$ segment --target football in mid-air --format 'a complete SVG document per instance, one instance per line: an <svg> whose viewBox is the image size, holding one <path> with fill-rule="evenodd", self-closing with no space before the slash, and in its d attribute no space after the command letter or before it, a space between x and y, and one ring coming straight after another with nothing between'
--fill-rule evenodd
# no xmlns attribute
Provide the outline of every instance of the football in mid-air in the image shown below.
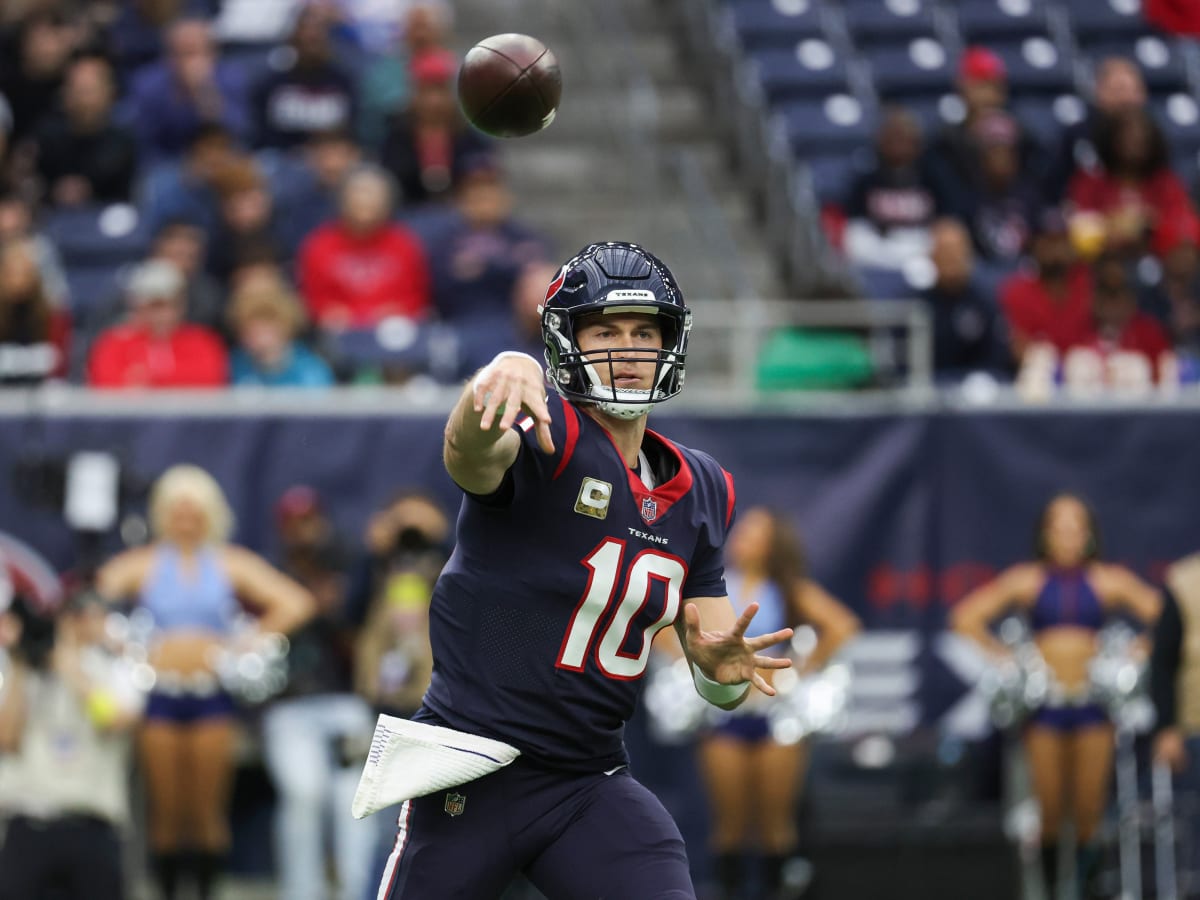
<svg viewBox="0 0 1200 900"><path fill-rule="evenodd" d="M527 35L511 33L496 35L482 40L468 52L460 69L457 88L460 105L468 121L479 130L496 137L507 138L526 136L540 131L552 122L561 98L562 78L558 63L552 52L540 40Z"/></svg>

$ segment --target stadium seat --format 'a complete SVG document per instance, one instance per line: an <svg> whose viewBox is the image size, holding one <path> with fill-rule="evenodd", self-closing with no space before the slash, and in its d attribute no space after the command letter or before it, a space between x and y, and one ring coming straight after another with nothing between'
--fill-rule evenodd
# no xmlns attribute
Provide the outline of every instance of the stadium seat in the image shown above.
<svg viewBox="0 0 1200 900"><path fill-rule="evenodd" d="M98 330L97 314L107 310L110 304L122 293L129 266L121 264L77 266L66 269L66 276L71 298L71 312L76 331L93 336Z"/></svg>
<svg viewBox="0 0 1200 900"><path fill-rule="evenodd" d="M1069 16L1070 29L1082 47L1102 40L1129 40L1149 30L1141 15L1141 0L1064 0L1064 6Z"/></svg>
<svg viewBox="0 0 1200 900"><path fill-rule="evenodd" d="M965 44L989 44L997 42L1009 42L1035 36L1050 37L1047 9L1042 0L964 0L956 6L959 30Z"/></svg>
<svg viewBox="0 0 1200 900"><path fill-rule="evenodd" d="M738 0L728 6L726 12L726 27L730 29L746 50L791 47L806 39L823 39L826 34L819 4L814 0Z"/></svg>
<svg viewBox="0 0 1200 900"><path fill-rule="evenodd" d="M864 52L878 94L885 101L900 101L912 97L930 97L955 92L953 69L948 55L940 43L928 38L919 38L902 47L882 47L870 49Z"/></svg>
<svg viewBox="0 0 1200 900"><path fill-rule="evenodd" d="M845 4L845 20L847 30L859 48L887 44L896 45L922 37L932 38L936 36L932 5L922 0L848 0Z"/></svg>
<svg viewBox="0 0 1200 900"><path fill-rule="evenodd" d="M991 49L1004 60L1008 75L1009 90L1014 96L1025 95L1057 95L1073 93L1075 89L1074 71L1067 56L1049 39L1041 37L1031 37L1015 43L991 45Z"/></svg>
<svg viewBox="0 0 1200 900"><path fill-rule="evenodd" d="M1141 70L1150 94L1165 94L1189 91L1187 64L1183 50L1177 39L1153 34L1144 34L1132 41L1101 41L1088 46L1084 50L1095 67L1108 57L1121 57L1133 60Z"/></svg>
<svg viewBox="0 0 1200 900"><path fill-rule="evenodd" d="M903 103L897 104L915 116L919 122L926 140L930 139L947 125L961 121L965 112L961 98L957 94L949 93L924 97L916 96L904 98Z"/></svg>
<svg viewBox="0 0 1200 900"><path fill-rule="evenodd" d="M808 98L849 91L849 84L846 59L838 56L829 43L817 38L802 41L792 50L775 49L756 52L750 57L758 78L768 99L773 102L789 98Z"/></svg>
<svg viewBox="0 0 1200 900"><path fill-rule="evenodd" d="M805 160L809 168L814 193L821 205L832 204L844 206L855 177L871 156L870 147L860 147L848 153L810 157Z"/></svg>
<svg viewBox="0 0 1200 900"><path fill-rule="evenodd" d="M1016 99L1012 105L1012 112L1024 128L1029 131L1041 146L1050 147L1055 145L1063 129L1081 120L1086 113L1086 105L1082 99L1074 95L1064 94L1048 102L1046 98L1038 97Z"/></svg>
<svg viewBox="0 0 1200 900"><path fill-rule="evenodd" d="M808 157L848 155L860 148L871 148L876 129L875 117L855 98L845 95L835 95L820 101L792 102L781 106L777 114L785 133L798 156Z"/></svg>
<svg viewBox="0 0 1200 900"><path fill-rule="evenodd" d="M1161 98L1156 98L1152 103L1156 119L1163 129L1169 147L1174 156L1194 155L1200 151L1200 105L1195 98L1187 94L1180 93Z"/></svg>
<svg viewBox="0 0 1200 900"><path fill-rule="evenodd" d="M43 232L58 247L67 270L76 267L112 267L139 260L148 246L149 238L144 226L144 220L132 206L114 205L100 208L94 207L55 210L48 213L42 223Z"/></svg>

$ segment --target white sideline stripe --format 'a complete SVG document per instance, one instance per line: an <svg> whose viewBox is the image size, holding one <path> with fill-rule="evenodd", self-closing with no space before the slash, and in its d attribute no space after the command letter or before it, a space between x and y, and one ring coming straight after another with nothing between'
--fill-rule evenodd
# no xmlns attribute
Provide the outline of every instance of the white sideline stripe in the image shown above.
<svg viewBox="0 0 1200 900"><path fill-rule="evenodd" d="M398 828L396 841L387 861L377 894L376 900L387 900L393 880L396 875L396 870L405 848L409 835L409 821L411 814L412 800L406 800L401 806L397 823Z"/></svg>

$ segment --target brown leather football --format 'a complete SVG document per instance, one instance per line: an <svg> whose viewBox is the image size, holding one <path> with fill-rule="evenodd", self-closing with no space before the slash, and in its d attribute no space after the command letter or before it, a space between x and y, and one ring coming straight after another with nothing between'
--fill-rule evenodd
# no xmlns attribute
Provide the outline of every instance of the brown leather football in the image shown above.
<svg viewBox="0 0 1200 900"><path fill-rule="evenodd" d="M552 121L561 98L562 82L560 69L554 55L541 41L527 35L511 33L492 36L479 42L467 54L459 71L458 92L460 104L468 121L478 129L492 136L506 138L526 136L542 130Z"/></svg>

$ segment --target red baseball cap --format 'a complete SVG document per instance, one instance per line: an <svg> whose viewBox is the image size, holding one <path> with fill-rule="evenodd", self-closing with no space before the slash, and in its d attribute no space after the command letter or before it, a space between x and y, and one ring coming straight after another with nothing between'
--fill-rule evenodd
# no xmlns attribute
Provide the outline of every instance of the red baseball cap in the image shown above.
<svg viewBox="0 0 1200 900"><path fill-rule="evenodd" d="M458 67L457 59L450 51L442 49L436 49L423 52L413 58L410 64L410 76L416 84L444 84L453 79Z"/></svg>
<svg viewBox="0 0 1200 900"><path fill-rule="evenodd" d="M319 496L314 488L304 485L296 485L286 490L276 504L276 515L280 522L320 512L321 505Z"/></svg>
<svg viewBox="0 0 1200 900"><path fill-rule="evenodd" d="M967 48L960 59L959 68L959 74L962 79L976 81L1001 81L1006 80L1007 74L1004 62L997 54L983 47L976 46Z"/></svg>

